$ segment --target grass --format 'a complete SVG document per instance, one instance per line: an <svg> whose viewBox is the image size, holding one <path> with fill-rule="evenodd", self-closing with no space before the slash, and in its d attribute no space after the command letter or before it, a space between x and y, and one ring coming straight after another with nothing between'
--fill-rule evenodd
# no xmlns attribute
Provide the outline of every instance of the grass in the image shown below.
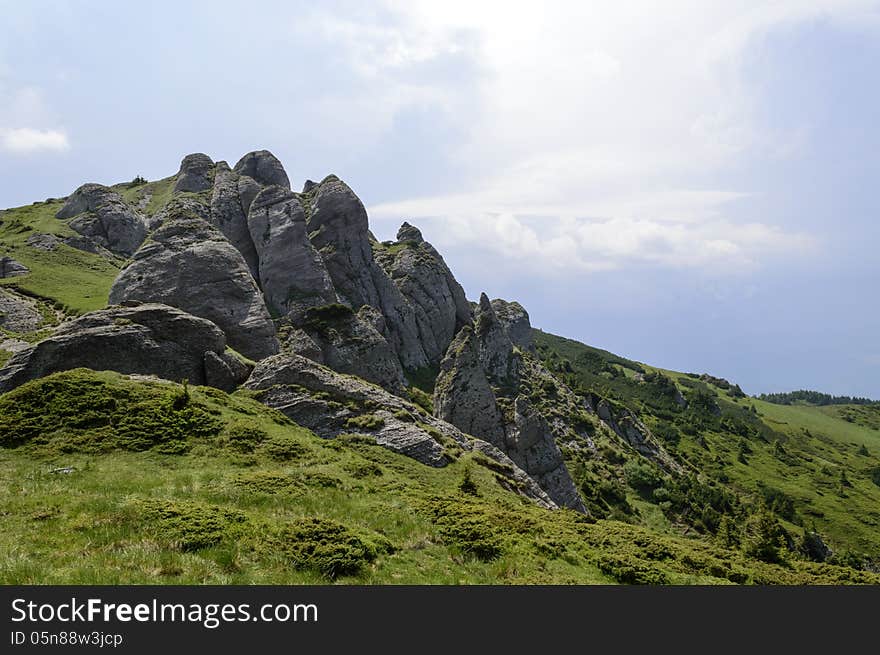
<svg viewBox="0 0 880 655"><path fill-rule="evenodd" d="M572 383L609 398L635 411L677 458L689 464L712 489L723 489L740 499L744 507L771 503L790 535L801 535L805 529L816 529L839 556L853 555L880 562L880 486L873 480L880 469L880 432L873 427L877 411L871 407L843 405L830 407L773 404L752 398L733 398L725 389L680 372L659 369L623 359L600 350L536 331L536 340L544 361ZM627 504L637 509L626 518L664 532L676 531L676 525L665 525L657 514L666 499L635 499L628 493ZM630 373L639 370L661 374L692 402L690 408L681 408L672 403L665 384L638 382ZM711 399L721 412L715 417L696 408L697 393ZM741 527L744 522L743 509L735 509L733 517ZM684 523L694 525L693 499ZM605 467L606 479L614 479L615 467Z"/></svg>
<svg viewBox="0 0 880 655"><path fill-rule="evenodd" d="M479 455L464 454L443 469L434 469L360 439L323 440L242 393L230 395L205 387L189 387L189 403L209 417L206 423L177 436L187 447L164 453L159 439L135 449L111 438L104 448L92 448L117 413L145 404L162 416L179 411L161 401L181 395L180 385L130 380L120 375L79 370L36 381L0 409L5 417L13 405L29 416L54 416L54 420L26 439L6 440L0 450L0 509L5 521L0 537L0 583L126 584L131 583L209 584L386 583L680 583L779 582L793 584L817 582L878 582L872 575L846 568L794 561L773 565L746 559L741 553L718 548L709 540L658 535L646 528L610 521L592 522L574 511L545 511L502 487ZM99 390L118 405L97 407L84 415L81 404ZM470 481L467 494L459 488L465 478Z"/></svg>
<svg viewBox="0 0 880 655"><path fill-rule="evenodd" d="M2 215L0 229L0 253L18 260L30 269L30 273L23 276L0 280L0 284L14 288L24 293L49 300L69 313L79 314L106 307L110 288L119 271L120 261L107 259L99 255L88 253L60 243L53 251L44 251L27 245L28 236L39 233L49 233L63 237L75 234L64 221L53 217L63 203L57 202L42 203L6 210Z"/></svg>

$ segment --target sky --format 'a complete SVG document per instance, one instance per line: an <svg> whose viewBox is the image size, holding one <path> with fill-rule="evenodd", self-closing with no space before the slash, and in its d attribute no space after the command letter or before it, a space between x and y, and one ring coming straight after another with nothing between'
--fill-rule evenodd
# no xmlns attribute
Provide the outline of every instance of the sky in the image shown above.
<svg viewBox="0 0 880 655"><path fill-rule="evenodd" d="M336 172L365 202L375 235L390 240L403 220L414 223L440 251L471 299L483 292L523 303L534 326L664 368L722 375L752 394L801 388L880 398L880 260L877 256L880 176L880 1L843 0L743 1L597 2L383 2L27 2L0 0L5 35L0 44L0 208L65 195L87 180L111 184L141 175L154 180L174 173L185 153L202 152L231 164L248 151L267 147L281 159L294 185Z"/></svg>

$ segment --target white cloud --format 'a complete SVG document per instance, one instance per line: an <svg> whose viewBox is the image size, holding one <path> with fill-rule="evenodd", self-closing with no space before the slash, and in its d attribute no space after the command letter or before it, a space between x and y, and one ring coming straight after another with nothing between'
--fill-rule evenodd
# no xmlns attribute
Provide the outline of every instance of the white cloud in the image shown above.
<svg viewBox="0 0 880 655"><path fill-rule="evenodd" d="M64 131L48 129L38 129L24 127L20 128L0 128L0 146L5 151L16 154L25 154L49 151L57 152L68 150L70 146L68 138Z"/></svg>

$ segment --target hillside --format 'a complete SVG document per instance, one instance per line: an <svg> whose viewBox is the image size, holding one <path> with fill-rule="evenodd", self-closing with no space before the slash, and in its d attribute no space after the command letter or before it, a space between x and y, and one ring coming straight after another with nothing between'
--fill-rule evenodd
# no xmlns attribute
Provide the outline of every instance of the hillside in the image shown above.
<svg viewBox="0 0 880 655"><path fill-rule="evenodd" d="M404 223L395 241L377 242L359 198L335 175L294 192L280 162L267 151L254 151L231 167L199 153L185 157L176 176L112 185L85 184L69 196L0 212L0 478L6 522L0 578L4 583L294 583L327 580L360 583L877 583L880 556L880 414L868 404L784 405L748 397L737 385L717 376L667 371L535 329L520 303L485 297L470 303L441 256L412 225Z"/></svg>

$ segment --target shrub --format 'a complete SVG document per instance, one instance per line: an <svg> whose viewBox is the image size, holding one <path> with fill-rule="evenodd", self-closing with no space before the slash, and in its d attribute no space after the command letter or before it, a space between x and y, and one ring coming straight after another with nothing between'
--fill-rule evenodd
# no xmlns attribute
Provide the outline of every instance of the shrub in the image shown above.
<svg viewBox="0 0 880 655"><path fill-rule="evenodd" d="M462 480L459 484L459 489L462 493L474 496L479 496L477 486L471 475L471 471L469 467L465 467Z"/></svg>
<svg viewBox="0 0 880 655"><path fill-rule="evenodd" d="M779 563L782 559L782 549L785 535L784 530L775 517L768 509L762 509L748 520L745 527L745 538L743 542L743 551L747 556L770 563Z"/></svg>
<svg viewBox="0 0 880 655"><path fill-rule="evenodd" d="M286 435L278 435L270 438L263 442L261 448L262 452L271 459L278 461L285 461L302 458L309 452L308 448L300 443L293 437Z"/></svg>
<svg viewBox="0 0 880 655"><path fill-rule="evenodd" d="M240 421L236 421L226 426L221 435L223 439L225 446L232 451L240 453L250 453L254 451L256 447L266 439L268 435L263 429L250 423Z"/></svg>
<svg viewBox="0 0 880 655"><path fill-rule="evenodd" d="M650 585L668 584L670 580L665 572L642 562L629 554L622 555L604 555L598 558L596 564L601 571L623 584Z"/></svg>
<svg viewBox="0 0 880 655"><path fill-rule="evenodd" d="M155 527L158 538L185 552L194 551L214 545L226 538L232 536L236 525L245 522L246 518L243 513L229 509L181 501L151 500L137 500L131 505L138 519L143 520Z"/></svg>
<svg viewBox="0 0 880 655"><path fill-rule="evenodd" d="M360 572L365 565L375 560L379 552L376 546L364 540L345 526L334 521L320 518L304 518L286 525L275 531L271 538L273 550L280 553L297 569L312 569L331 579L344 575L354 575Z"/></svg>
<svg viewBox="0 0 880 655"><path fill-rule="evenodd" d="M374 414L365 414L360 416L349 418L346 422L346 427L349 429L374 430L378 429L384 426L385 422L383 418Z"/></svg>

